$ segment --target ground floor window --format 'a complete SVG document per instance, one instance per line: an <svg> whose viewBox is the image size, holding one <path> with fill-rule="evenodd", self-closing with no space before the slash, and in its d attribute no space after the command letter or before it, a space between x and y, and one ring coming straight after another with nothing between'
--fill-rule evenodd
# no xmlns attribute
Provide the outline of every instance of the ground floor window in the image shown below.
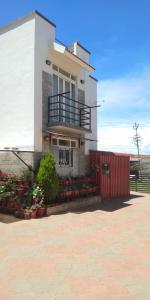
<svg viewBox="0 0 150 300"><path fill-rule="evenodd" d="M68 166L73 167L73 149L59 149L59 165L62 166Z"/></svg>

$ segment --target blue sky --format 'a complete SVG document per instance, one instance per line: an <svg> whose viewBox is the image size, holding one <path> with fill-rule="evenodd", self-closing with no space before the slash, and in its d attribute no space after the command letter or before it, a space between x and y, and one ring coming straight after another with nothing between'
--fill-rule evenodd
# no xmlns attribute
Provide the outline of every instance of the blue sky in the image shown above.
<svg viewBox="0 0 150 300"><path fill-rule="evenodd" d="M142 153L150 153L150 143L149 139L150 121L149 115L150 111L150 10L150 1L146 0L95 0L91 1L85 0L77 0L73 2L66 0L61 1L33 0L20 1L16 0L6 0L1 3L0 18L0 27L34 10L38 10L57 25L57 37L65 43L69 45L76 40L80 41L92 53L91 62L97 69L95 75L99 81L98 84L98 100L102 105L98 114L98 137L99 141L98 145L100 149L127 152L136 152L136 149L132 142L132 138L134 134L132 124L137 121L140 125L139 132L142 138L142 142L140 146Z"/></svg>

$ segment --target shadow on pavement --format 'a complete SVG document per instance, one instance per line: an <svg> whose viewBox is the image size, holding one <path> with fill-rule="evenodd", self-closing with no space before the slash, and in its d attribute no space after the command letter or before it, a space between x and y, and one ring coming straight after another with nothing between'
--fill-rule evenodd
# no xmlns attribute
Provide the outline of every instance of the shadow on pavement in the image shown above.
<svg viewBox="0 0 150 300"><path fill-rule="evenodd" d="M0 223L3 223L7 224L17 222L22 220L20 219L15 218L13 215L11 215L6 214L2 213L4 214L0 213Z"/></svg>
<svg viewBox="0 0 150 300"><path fill-rule="evenodd" d="M59 215L66 214L71 212L73 213L80 214L88 212L100 211L111 212L128 207L135 204L131 203L125 203L127 202L131 201L129 200L137 199L145 196L142 195L132 194L128 197L120 199L106 200L99 203L82 208L78 209L69 209L63 212L52 214L55 215ZM0 213L0 223L10 224L11 223L22 221L22 219L15 218L13 215L4 214Z"/></svg>
<svg viewBox="0 0 150 300"><path fill-rule="evenodd" d="M70 212L78 214L82 214L82 213L98 211L113 212L117 210L125 208L134 205L131 203L125 203L130 201L133 199L137 199L145 196L137 195L135 195L133 194L128 197L127 197L120 199L121 198L117 199L107 200L103 201L100 203L95 204L91 206L92 205L83 208L77 209L68 209L67 211L60 213L56 214L65 214Z"/></svg>

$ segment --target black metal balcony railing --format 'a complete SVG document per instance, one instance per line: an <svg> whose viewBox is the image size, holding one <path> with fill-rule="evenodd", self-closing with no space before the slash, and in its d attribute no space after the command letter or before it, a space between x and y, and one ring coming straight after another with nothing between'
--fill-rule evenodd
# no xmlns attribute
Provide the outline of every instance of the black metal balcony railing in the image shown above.
<svg viewBox="0 0 150 300"><path fill-rule="evenodd" d="M63 93L51 96L48 99L48 122L50 126L56 124L56 123L61 124L72 127L76 127L87 130L91 130L91 107L76 100L70 98L65 95L69 93Z"/></svg>

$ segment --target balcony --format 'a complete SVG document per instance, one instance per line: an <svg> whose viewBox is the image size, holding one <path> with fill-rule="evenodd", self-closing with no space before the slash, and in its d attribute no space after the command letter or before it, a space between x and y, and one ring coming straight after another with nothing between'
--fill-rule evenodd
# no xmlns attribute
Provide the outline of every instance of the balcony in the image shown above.
<svg viewBox="0 0 150 300"><path fill-rule="evenodd" d="M72 99L66 95L70 92L55 95L48 98L48 127L54 129L78 133L91 132L91 107L83 103L73 99Z"/></svg>

